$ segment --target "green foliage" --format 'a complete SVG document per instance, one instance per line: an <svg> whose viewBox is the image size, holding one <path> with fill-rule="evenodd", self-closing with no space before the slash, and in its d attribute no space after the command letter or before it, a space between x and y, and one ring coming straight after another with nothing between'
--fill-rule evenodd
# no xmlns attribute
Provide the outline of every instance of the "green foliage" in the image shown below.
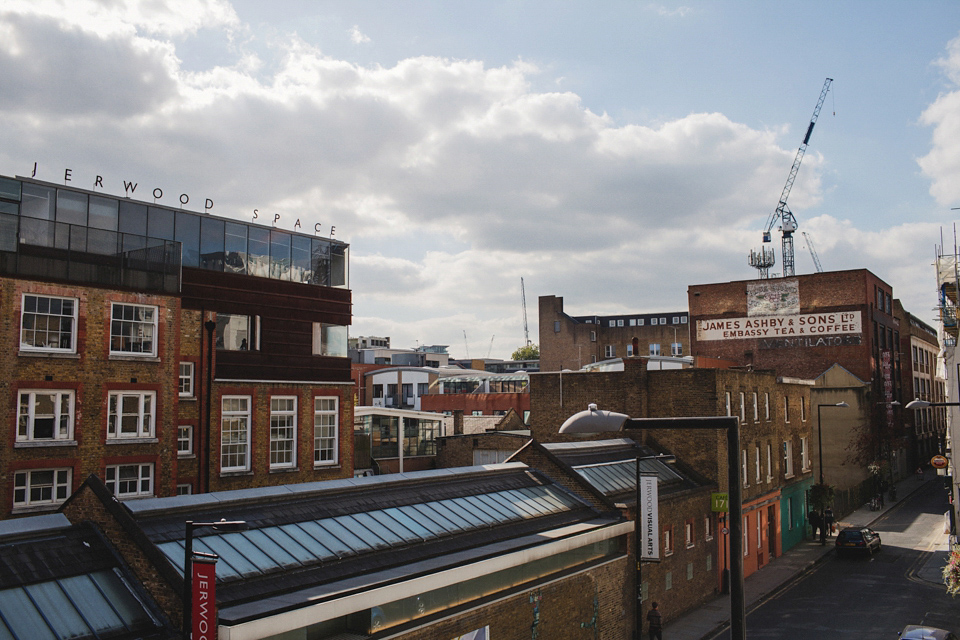
<svg viewBox="0 0 960 640"><path fill-rule="evenodd" d="M815 510L820 511L826 508L832 504L834 497L835 490L833 486L824 484L814 484L810 490L810 497L811 505Z"/></svg>
<svg viewBox="0 0 960 640"><path fill-rule="evenodd" d="M947 593L953 596L957 596L960 591L960 547L954 546L949 555L947 564L943 568L943 576L944 582L947 587Z"/></svg>
<svg viewBox="0 0 960 640"><path fill-rule="evenodd" d="M530 345L523 346L514 351L510 359L514 361L525 360L530 360L539 359L540 355L538 344L528 344Z"/></svg>

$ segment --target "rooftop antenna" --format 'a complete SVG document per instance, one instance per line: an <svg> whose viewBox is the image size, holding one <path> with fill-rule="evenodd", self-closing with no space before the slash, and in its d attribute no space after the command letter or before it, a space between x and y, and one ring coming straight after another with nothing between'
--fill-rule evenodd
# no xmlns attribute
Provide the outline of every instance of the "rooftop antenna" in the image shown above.
<svg viewBox="0 0 960 640"><path fill-rule="evenodd" d="M521 277L521 291L523 314L523 325L525 340L525 345L530 347L531 343L529 336L527 313L524 282L523 277Z"/></svg>

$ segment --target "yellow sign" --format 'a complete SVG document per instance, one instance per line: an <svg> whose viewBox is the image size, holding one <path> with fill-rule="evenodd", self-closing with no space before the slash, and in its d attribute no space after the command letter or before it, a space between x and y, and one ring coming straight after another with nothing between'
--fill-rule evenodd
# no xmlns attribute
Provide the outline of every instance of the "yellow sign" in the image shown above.
<svg viewBox="0 0 960 640"><path fill-rule="evenodd" d="M937 469L942 469L948 467L948 461L946 457L939 455L937 455L932 458L930 462L933 467Z"/></svg>

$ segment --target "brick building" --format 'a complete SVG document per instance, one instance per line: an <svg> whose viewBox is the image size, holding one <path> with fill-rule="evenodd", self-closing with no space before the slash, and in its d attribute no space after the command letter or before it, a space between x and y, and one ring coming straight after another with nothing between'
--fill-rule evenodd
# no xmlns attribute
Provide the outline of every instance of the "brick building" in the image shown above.
<svg viewBox="0 0 960 640"><path fill-rule="evenodd" d="M690 335L689 314L685 311L604 316L570 316L563 311L563 298L549 295L539 297L540 371L578 370L587 364L615 358L634 356L685 356L690 354Z"/></svg>
<svg viewBox="0 0 960 640"><path fill-rule="evenodd" d="M785 381L768 371L700 369L649 371L641 358L625 358L623 372L565 372L531 374L531 432L539 442L577 441L578 437L558 434L559 427L568 417L594 403L600 408L639 418L739 415L741 423L741 466L744 524L745 576L761 568L803 539L807 532L805 515L807 511L806 491L813 482L810 397L812 382ZM631 435L653 449L675 455L689 467L723 492L727 488L726 441L724 433L653 430ZM726 541L717 539L719 550Z"/></svg>
<svg viewBox="0 0 960 640"><path fill-rule="evenodd" d="M862 483L871 482L865 471L870 462L880 462L895 478L909 472L907 447L897 435L902 432L902 406L908 400L903 393L901 337L904 330L895 313L892 287L866 269L809 274L788 278L691 285L687 293L693 330L691 352L695 357L710 356L732 361L743 367L772 370L781 376L812 380L819 379L810 407L834 404L819 394L832 394L821 376L836 365L868 386L868 394L853 408L859 413L855 431L834 439L853 445L845 459L860 467ZM836 428L838 422L824 420L823 428Z"/></svg>
<svg viewBox="0 0 960 640"><path fill-rule="evenodd" d="M10 445L0 450L0 513L4 517L54 509L90 474L97 474L120 499L160 496L301 482L352 476L352 388L345 333L351 320L351 294L347 286L347 245L332 240L25 179L0 178L0 344L0 364L7 373L0 382L0 397L9 409L0 423L0 434Z"/></svg>

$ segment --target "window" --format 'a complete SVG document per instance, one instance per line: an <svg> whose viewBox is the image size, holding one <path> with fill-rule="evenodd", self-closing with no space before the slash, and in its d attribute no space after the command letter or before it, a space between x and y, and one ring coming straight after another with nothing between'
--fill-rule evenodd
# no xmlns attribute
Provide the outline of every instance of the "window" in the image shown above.
<svg viewBox="0 0 960 640"><path fill-rule="evenodd" d="M113 303L111 313L110 354L156 356L157 307L133 304Z"/></svg>
<svg viewBox="0 0 960 640"><path fill-rule="evenodd" d="M474 416L481 416L483 415L483 411L481 410L472 410L471 415Z"/></svg>
<svg viewBox="0 0 960 640"><path fill-rule="evenodd" d="M712 554L707 554L705 560L705 566L706 570L709 574L713 570L712 563Z"/></svg>
<svg viewBox="0 0 960 640"><path fill-rule="evenodd" d="M650 324L653 325L657 325L658 323L658 319L656 318L651 318L650 320Z"/></svg>
<svg viewBox="0 0 960 640"><path fill-rule="evenodd" d="M767 446L767 477L766 479L769 484L773 479L772 453L772 444L768 443Z"/></svg>
<svg viewBox="0 0 960 640"><path fill-rule="evenodd" d="M17 442L56 441L72 441L74 426L74 398L73 391L24 390L19 392Z"/></svg>
<svg viewBox="0 0 960 640"><path fill-rule="evenodd" d="M810 469L810 461L806 437L801 437L800 440L801 467L802 471L806 471Z"/></svg>
<svg viewBox="0 0 960 640"><path fill-rule="evenodd" d="M667 323L666 318L664 317L659 319L659 321L661 325L666 325Z"/></svg>
<svg viewBox="0 0 960 640"><path fill-rule="evenodd" d="M250 443L251 396L224 396L222 400L221 421L221 472L245 471L250 469L249 447Z"/></svg>
<svg viewBox="0 0 960 640"><path fill-rule="evenodd" d="M789 478L793 477L792 441L783 441L784 474L785 478Z"/></svg>
<svg viewBox="0 0 960 640"><path fill-rule="evenodd" d="M638 318L637 321L637 326L644 326L645 320L642 318Z"/></svg>
<svg viewBox="0 0 960 640"><path fill-rule="evenodd" d="M677 357L683 356L682 349L682 343L676 342L671 344L671 355Z"/></svg>
<svg viewBox="0 0 960 640"><path fill-rule="evenodd" d="M636 325L636 319L634 318L630 318L628 324L631 327L635 327Z"/></svg>
<svg viewBox="0 0 960 640"><path fill-rule="evenodd" d="M76 299L28 294L24 294L22 301L20 349L26 351L37 351L73 353L76 349L75 341L78 303Z"/></svg>
<svg viewBox="0 0 960 640"><path fill-rule="evenodd" d="M15 509L35 506L54 505L65 501L70 494L72 470L68 468L64 469L48 469L21 471L14 473L14 497L13 504Z"/></svg>
<svg viewBox="0 0 960 640"><path fill-rule="evenodd" d="M108 424L107 439L146 438L154 438L154 416L155 392L110 392L108 402Z"/></svg>
<svg viewBox="0 0 960 640"><path fill-rule="evenodd" d="M192 495L192 484L187 483L185 484L178 484L176 488L178 497L180 495Z"/></svg>
<svg viewBox="0 0 960 640"><path fill-rule="evenodd" d="M788 530L793 530L794 526L793 511L793 496L790 496L787 501L787 514Z"/></svg>
<svg viewBox="0 0 960 640"><path fill-rule="evenodd" d="M270 430L270 469L292 468L296 467L296 448L297 398L292 396L280 397L271 397Z"/></svg>
<svg viewBox="0 0 960 640"><path fill-rule="evenodd" d="M679 324L680 320L678 316L677 318L676 316L672 318L672 324Z"/></svg>
<svg viewBox="0 0 960 640"><path fill-rule="evenodd" d="M687 324L688 322L688 318L685 316L681 316L681 324Z"/></svg>
<svg viewBox="0 0 960 640"><path fill-rule="evenodd" d="M705 540L708 541L712 540L714 536L713 527L713 521L711 516L706 516L704 520L705 525L704 529L705 533Z"/></svg>
<svg viewBox="0 0 960 640"><path fill-rule="evenodd" d="M806 421L806 407L805 398L801 396L800 401L800 411L801 421L804 422Z"/></svg>
<svg viewBox="0 0 960 640"><path fill-rule="evenodd" d="M179 365L179 372L178 393L180 397L192 397L194 394L194 362L181 362Z"/></svg>
<svg viewBox="0 0 960 640"><path fill-rule="evenodd" d="M313 339L313 354L318 355L332 357L348 357L348 350L347 327L343 325L336 325L324 323L313 323L314 332Z"/></svg>
<svg viewBox="0 0 960 640"><path fill-rule="evenodd" d="M660 343L649 343L649 356L660 356L661 354Z"/></svg>
<svg viewBox="0 0 960 640"><path fill-rule="evenodd" d="M768 421L771 419L770 406L770 399L769 392L764 392L764 419Z"/></svg>
<svg viewBox="0 0 960 640"><path fill-rule="evenodd" d="M731 394L728 390L725 394L725 402L726 416L732 416Z"/></svg>
<svg viewBox="0 0 960 640"><path fill-rule="evenodd" d="M665 574L665 591L668 591L672 589L672 571L666 571Z"/></svg>
<svg viewBox="0 0 960 640"><path fill-rule="evenodd" d="M592 342L596 342L597 339L597 335L596 331L590 331L590 341Z"/></svg>
<svg viewBox="0 0 960 640"><path fill-rule="evenodd" d="M790 423L789 408L789 397L784 396L784 423Z"/></svg>
<svg viewBox="0 0 960 640"><path fill-rule="evenodd" d="M745 423L746 419L745 392L740 392L739 395L740 420L741 423Z"/></svg>
<svg viewBox="0 0 960 640"><path fill-rule="evenodd" d="M429 383L417 383L417 396L424 396L429 394Z"/></svg>
<svg viewBox="0 0 960 640"><path fill-rule="evenodd" d="M758 393L753 391L752 396L753 420L755 422L759 421Z"/></svg>
<svg viewBox="0 0 960 640"><path fill-rule="evenodd" d="M178 428L177 449L178 457L189 457L193 455L193 425L179 425Z"/></svg>
<svg viewBox="0 0 960 640"><path fill-rule="evenodd" d="M692 520L685 522L685 545L688 549L694 547L694 524Z"/></svg>
<svg viewBox="0 0 960 640"><path fill-rule="evenodd" d="M218 313L216 323L216 346L217 350L238 351L244 351L257 348L253 338L253 328L250 316Z"/></svg>
<svg viewBox="0 0 960 640"><path fill-rule="evenodd" d="M761 482L762 473L761 462L761 450L758 445L755 449L755 481L758 486Z"/></svg>
<svg viewBox="0 0 960 640"><path fill-rule="evenodd" d="M337 397L318 397L314 397L314 466L332 465L338 463L338 428L339 418Z"/></svg>
<svg viewBox="0 0 960 640"><path fill-rule="evenodd" d="M748 458L746 449L742 449L741 473L743 485L745 487L749 486L748 465Z"/></svg>
<svg viewBox="0 0 960 640"><path fill-rule="evenodd" d="M559 333L561 329L561 325L560 321L554 321L554 331L555 333Z"/></svg>
<svg viewBox="0 0 960 640"><path fill-rule="evenodd" d="M693 580L694 576L694 568L693 563L688 563L687 566L687 579L688 581Z"/></svg>
<svg viewBox="0 0 960 640"><path fill-rule="evenodd" d="M106 485L118 498L147 497L153 495L153 474L154 466L151 462L143 464L113 465L106 466Z"/></svg>
<svg viewBox="0 0 960 640"><path fill-rule="evenodd" d="M383 384L373 384L373 398L383 398Z"/></svg>
<svg viewBox="0 0 960 640"><path fill-rule="evenodd" d="M762 512L758 511L756 515L756 544L758 550L762 547L762 520L761 516Z"/></svg>
<svg viewBox="0 0 960 640"><path fill-rule="evenodd" d="M609 323L609 327L615 327L616 325L616 321L614 320L610 320Z"/></svg>
<svg viewBox="0 0 960 640"><path fill-rule="evenodd" d="M412 383L403 383L401 386L401 390L403 402L408 403L413 401L413 387Z"/></svg>
<svg viewBox="0 0 960 640"><path fill-rule="evenodd" d="M618 319L620 320L617 320L617 327L622 327L624 326L624 322L622 319Z"/></svg>
<svg viewBox="0 0 960 640"><path fill-rule="evenodd" d="M615 349L614 345L605 345L604 354L605 358L611 358L615 357Z"/></svg>
<svg viewBox="0 0 960 640"><path fill-rule="evenodd" d="M743 554L745 557L749 555L749 538L748 534L749 530L748 526L749 524L748 518L745 514L743 517L742 530L742 539Z"/></svg>
<svg viewBox="0 0 960 640"><path fill-rule="evenodd" d="M664 527L663 533L664 555L672 555L674 551L673 544L673 530L672 526Z"/></svg>
<svg viewBox="0 0 960 640"><path fill-rule="evenodd" d="M629 357L634 355L633 350L633 345L631 344L627 344L626 347L626 355Z"/></svg>

